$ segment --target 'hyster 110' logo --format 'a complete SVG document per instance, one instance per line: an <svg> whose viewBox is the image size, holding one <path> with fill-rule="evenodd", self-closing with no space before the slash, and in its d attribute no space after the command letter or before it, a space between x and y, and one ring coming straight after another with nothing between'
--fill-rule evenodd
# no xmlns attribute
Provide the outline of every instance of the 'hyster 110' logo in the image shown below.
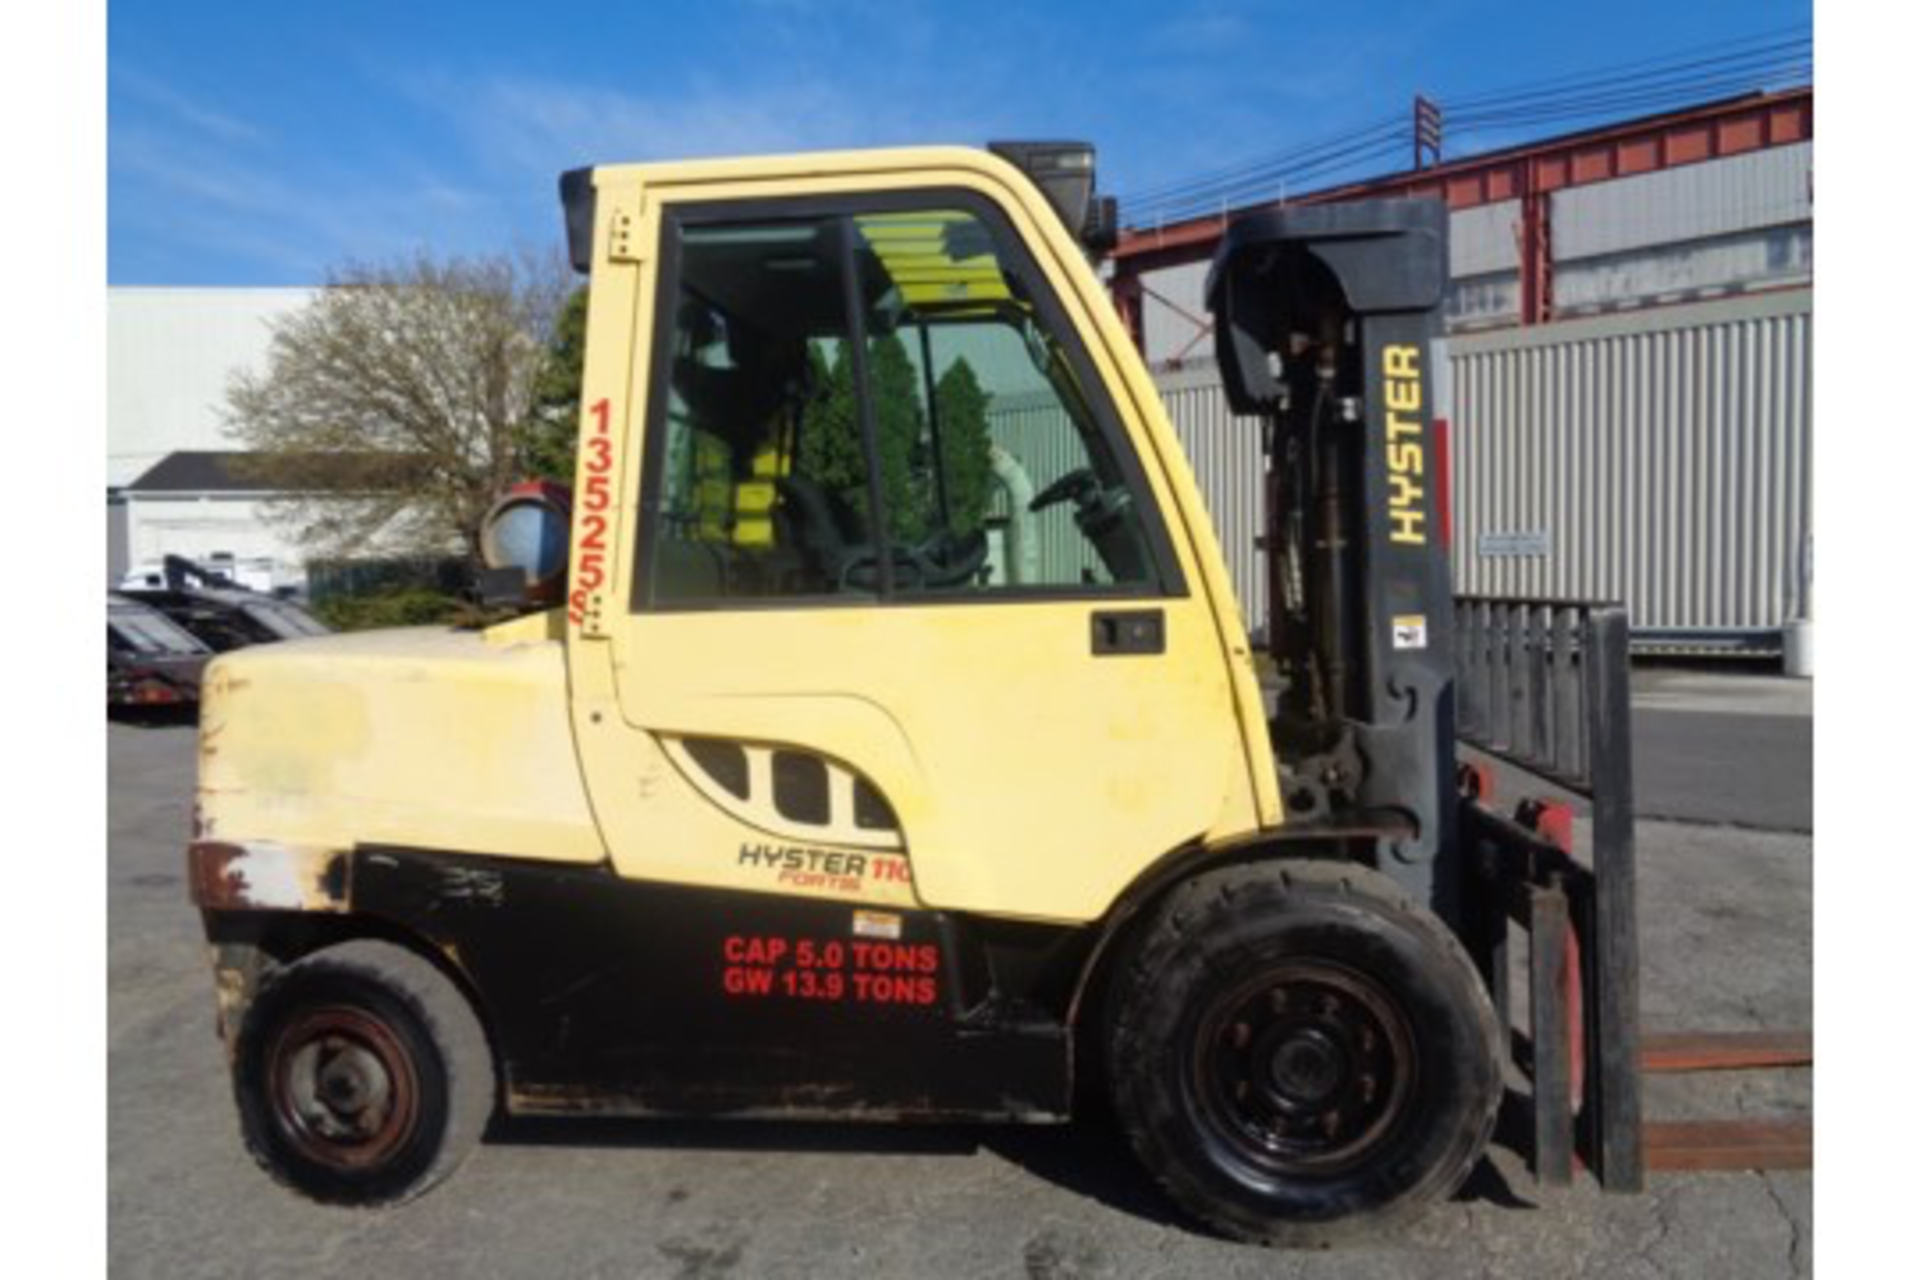
<svg viewBox="0 0 1920 1280"><path fill-rule="evenodd" d="M777 883L794 888L860 893L869 888L869 881L887 881L910 885L912 880L910 864L903 855L834 851L801 846L779 846L762 843L745 843L740 846L738 865L775 870Z"/></svg>
<svg viewBox="0 0 1920 1280"><path fill-rule="evenodd" d="M1391 543L1421 545L1426 543L1424 492L1423 410L1418 346L1398 344L1383 348L1389 494L1388 511Z"/></svg>

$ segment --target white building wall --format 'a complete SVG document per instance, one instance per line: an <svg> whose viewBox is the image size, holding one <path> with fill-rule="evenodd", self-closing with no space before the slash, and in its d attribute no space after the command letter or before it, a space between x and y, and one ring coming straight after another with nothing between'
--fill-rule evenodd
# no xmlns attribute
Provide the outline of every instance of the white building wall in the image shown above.
<svg viewBox="0 0 1920 1280"><path fill-rule="evenodd" d="M108 583L118 582L129 568L129 534L127 505L123 497L110 496L107 508Z"/></svg>
<svg viewBox="0 0 1920 1280"><path fill-rule="evenodd" d="M315 293L311 289L117 287L108 290L108 372L107 485L120 486L131 482L169 453L186 450L232 450L238 447L223 431L222 416L228 383L236 371L259 369L267 351L271 321L304 305Z"/></svg>
<svg viewBox="0 0 1920 1280"><path fill-rule="evenodd" d="M1208 316L1203 287L1211 263L1202 261L1142 273L1141 320L1143 347L1148 362L1155 367L1176 360L1212 359L1215 345L1205 325Z"/></svg>
<svg viewBox="0 0 1920 1280"><path fill-rule="evenodd" d="M1808 223L1736 233L1727 236L1555 263L1553 286L1556 319L1605 310L1708 298L1756 289L1769 289L1812 283L1813 224Z"/></svg>
<svg viewBox="0 0 1920 1280"><path fill-rule="evenodd" d="M305 552L265 520L263 499L249 495L127 495L126 512L129 567L134 570L157 568L170 553L203 562L229 557L240 562L270 563L275 586L299 584L304 578Z"/></svg>
<svg viewBox="0 0 1920 1280"><path fill-rule="evenodd" d="M1812 142L1804 142L1567 189L1551 196L1552 244L1556 262L1588 258L1812 221Z"/></svg>
<svg viewBox="0 0 1920 1280"><path fill-rule="evenodd" d="M1457 279L1518 271L1520 258L1517 231L1521 206L1518 199L1510 199L1452 212L1449 219L1449 269L1451 278Z"/></svg>

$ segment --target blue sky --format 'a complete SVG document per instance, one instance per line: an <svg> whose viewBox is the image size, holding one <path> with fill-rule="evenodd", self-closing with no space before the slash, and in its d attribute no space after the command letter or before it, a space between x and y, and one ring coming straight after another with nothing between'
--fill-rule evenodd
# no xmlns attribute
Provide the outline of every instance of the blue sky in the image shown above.
<svg viewBox="0 0 1920 1280"><path fill-rule="evenodd" d="M705 3L419 3L112 0L108 36L108 275L112 284L305 284L323 279L329 266L413 252L475 253L558 242L557 173L576 164L780 150L1021 137L1082 137L1099 145L1102 189L1126 193L1308 143L1407 107L1413 93L1463 96L1808 24L1811 0L1527 4L1466 0L1329 4L1321 0L1217 0L1196 4L1079 0L1033 6L855 0L709 0ZM1478 147L1519 139L1481 136Z"/></svg>

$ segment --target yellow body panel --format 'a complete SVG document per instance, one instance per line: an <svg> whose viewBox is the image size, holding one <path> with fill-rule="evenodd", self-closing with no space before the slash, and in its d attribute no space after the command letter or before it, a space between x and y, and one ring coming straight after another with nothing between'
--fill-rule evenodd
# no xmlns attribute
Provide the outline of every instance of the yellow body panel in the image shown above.
<svg viewBox="0 0 1920 1280"><path fill-rule="evenodd" d="M576 863L606 860L627 877L899 907L923 906L1065 922L1095 919L1148 867L1177 848L1239 838L1281 821L1277 784L1244 625L1197 488L1148 377L1091 269L1036 190L1010 166L982 152L933 149L600 169L569 605L474 634L421 628L288 643L229 653L210 667L204 692L199 820L202 840L321 852L374 843ZM1039 265L1116 407L1187 589L1177 596L1096 595L634 612L631 597L662 210L678 200L722 201L919 189L968 189L997 205ZM941 291L958 309L998 304L992 272L944 274L924 235L903 233L882 252L913 287ZM777 753L802 752L831 780L833 818L808 832L778 813L765 784ZM1089 648L1095 610L1157 608L1164 618L1164 653L1094 657ZM779 456L769 454L726 495L741 538L766 537ZM699 760L714 739L742 751L759 779L742 795ZM879 794L889 811L880 831L855 820L855 792Z"/></svg>
<svg viewBox="0 0 1920 1280"><path fill-rule="evenodd" d="M582 434L604 433L608 447L583 448L576 492L605 492L606 538L589 547L575 526L576 591L569 655L576 732L594 810L617 868L628 876L787 892L750 879L736 837L712 822L713 806L691 806L657 735L688 735L789 745L842 761L873 781L897 812L919 900L934 907L1057 920L1094 919L1145 868L1179 846L1243 836L1281 821L1277 784L1244 624L1196 485L1146 372L1090 268L1035 189L1011 167L989 154L950 148L599 169ZM918 188L967 188L998 205L1041 266L1109 391L1140 461L1188 587L1185 597L734 609L633 613L631 598L662 206L676 200L727 201ZM1088 651L1093 610L1144 606L1164 610L1168 647L1163 655L1093 658Z"/></svg>
<svg viewBox="0 0 1920 1280"><path fill-rule="evenodd" d="M197 821L201 838L240 844L261 840L323 850L377 844L571 862L601 861L607 854L591 816L568 721L564 649L548 616L534 616L487 634L436 629L389 630L261 645L224 654L209 667L203 689Z"/></svg>

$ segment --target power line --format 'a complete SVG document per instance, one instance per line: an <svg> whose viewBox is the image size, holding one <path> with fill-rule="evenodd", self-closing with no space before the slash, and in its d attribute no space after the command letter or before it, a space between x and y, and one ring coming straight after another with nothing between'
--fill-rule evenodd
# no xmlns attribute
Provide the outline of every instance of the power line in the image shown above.
<svg viewBox="0 0 1920 1280"><path fill-rule="evenodd" d="M1347 147L1302 164L1214 184L1202 190L1149 202L1129 203L1129 210L1150 209L1157 220L1177 220L1221 211L1226 206L1265 196L1277 198L1288 188L1310 180L1358 170L1389 155L1405 155L1411 139L1404 129L1397 134ZM1134 226L1146 219L1135 215Z"/></svg>
<svg viewBox="0 0 1920 1280"><path fill-rule="evenodd" d="M1805 78L1789 72L1758 83L1750 77L1731 77L1719 80L1694 82L1682 89L1624 92L1527 108L1446 116L1446 125L1451 133L1473 125L1526 123L1585 115L1614 113L1653 106L1709 102L1750 92L1765 84L1805 83Z"/></svg>
<svg viewBox="0 0 1920 1280"><path fill-rule="evenodd" d="M1658 98L1700 97L1726 88L1739 89L1777 82L1788 77L1810 75L1811 65L1807 60L1783 60L1713 73L1695 73L1682 80L1649 80L1633 85L1623 85L1521 101L1496 107L1462 108L1442 100L1441 104L1450 121L1496 119L1507 116L1533 114L1543 111L1577 109Z"/></svg>
<svg viewBox="0 0 1920 1280"><path fill-rule="evenodd" d="M1122 198L1128 201L1145 201L1216 185L1222 182L1237 180L1257 172L1276 172L1284 169L1287 165L1311 158L1318 153L1406 127L1403 118L1396 114L1324 139L1279 152L1260 161L1235 165L1152 187L1137 189Z"/></svg>
<svg viewBox="0 0 1920 1280"><path fill-rule="evenodd" d="M1653 58L1612 65L1586 72L1568 73L1473 95L1450 97L1448 101L1459 107L1475 106L1513 96L1537 95L1573 84L1610 83L1613 79L1659 69L1674 69L1723 61L1778 47L1802 47L1811 52L1811 32L1802 27L1681 50ZM1696 54L1708 55L1695 59Z"/></svg>
<svg viewBox="0 0 1920 1280"><path fill-rule="evenodd" d="M1675 52L1657 57L1440 101L1449 139L1507 129L1598 119L1603 116L1665 109L1729 97L1745 91L1811 81L1812 33L1803 25ZM1281 197L1289 186L1316 179L1371 176L1360 171L1412 146L1412 121L1393 115L1254 160L1123 194L1126 225L1135 226L1207 215L1270 194Z"/></svg>
<svg viewBox="0 0 1920 1280"><path fill-rule="evenodd" d="M1479 117L1510 111L1572 105L1649 92L1692 92L1730 82L1761 81L1787 73L1811 71L1810 48L1799 48L1761 55L1740 55L1693 64L1652 69L1629 76L1597 77L1548 92L1525 95L1510 94L1485 96L1478 99L1444 99L1443 105L1454 119Z"/></svg>
<svg viewBox="0 0 1920 1280"><path fill-rule="evenodd" d="M1198 206L1206 208L1243 191L1267 191L1408 146L1408 122L1396 118L1316 144L1296 149L1253 166L1244 166L1222 177L1171 185L1150 193L1127 198L1129 207L1149 207L1164 211Z"/></svg>

